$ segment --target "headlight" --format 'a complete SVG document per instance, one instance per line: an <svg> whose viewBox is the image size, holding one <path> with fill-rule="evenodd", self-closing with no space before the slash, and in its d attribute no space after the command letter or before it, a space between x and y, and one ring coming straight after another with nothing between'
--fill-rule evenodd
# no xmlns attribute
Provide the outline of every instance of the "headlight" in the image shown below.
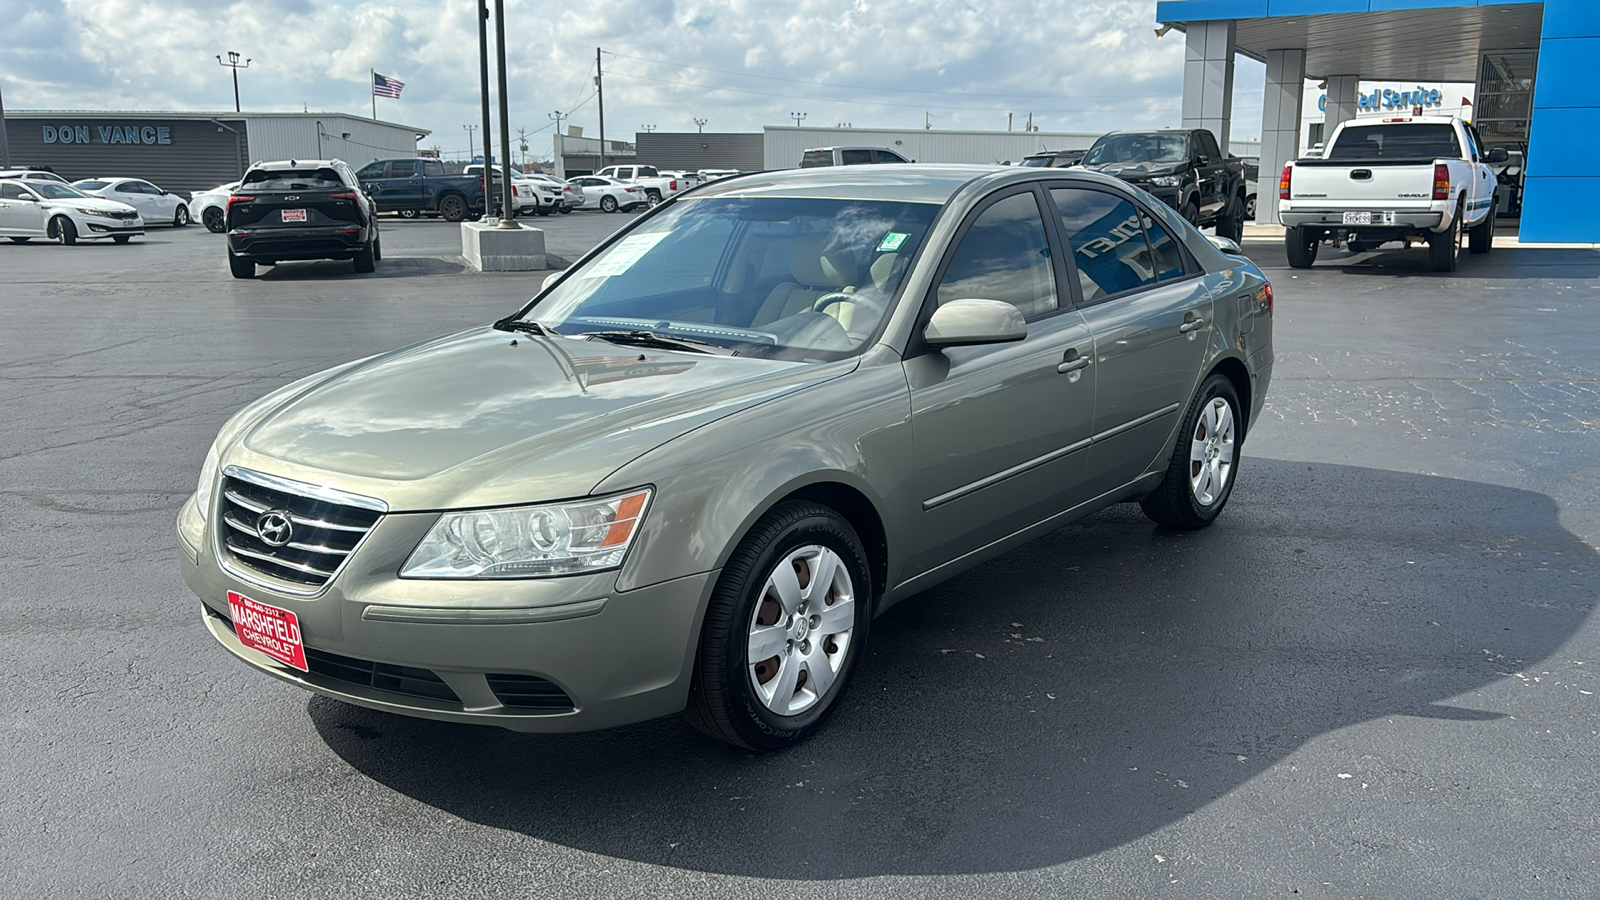
<svg viewBox="0 0 1600 900"><path fill-rule="evenodd" d="M647 489L605 498L544 505L443 514L406 561L400 573L403 578L533 578L593 572L620 566L641 520L652 492Z"/></svg>
<svg viewBox="0 0 1600 900"><path fill-rule="evenodd" d="M72 207L75 211L87 216L96 217L109 217L109 213L103 210L91 208L74 206L76 207Z"/></svg>
<svg viewBox="0 0 1600 900"><path fill-rule="evenodd" d="M214 503L214 494L218 480L219 454L216 442L213 442L205 458L198 481L196 493L196 503L198 512L202 520L206 520Z"/></svg>
<svg viewBox="0 0 1600 900"><path fill-rule="evenodd" d="M1182 184L1182 178L1178 176L1156 176L1150 179L1152 183L1158 186L1169 187L1176 187Z"/></svg>

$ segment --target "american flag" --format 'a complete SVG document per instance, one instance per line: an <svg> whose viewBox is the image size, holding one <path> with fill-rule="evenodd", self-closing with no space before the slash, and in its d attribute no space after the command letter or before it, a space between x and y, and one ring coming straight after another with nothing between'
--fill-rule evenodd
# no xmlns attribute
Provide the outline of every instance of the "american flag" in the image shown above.
<svg viewBox="0 0 1600 900"><path fill-rule="evenodd" d="M396 79L390 78L374 72L372 92L375 96L398 99L405 84Z"/></svg>

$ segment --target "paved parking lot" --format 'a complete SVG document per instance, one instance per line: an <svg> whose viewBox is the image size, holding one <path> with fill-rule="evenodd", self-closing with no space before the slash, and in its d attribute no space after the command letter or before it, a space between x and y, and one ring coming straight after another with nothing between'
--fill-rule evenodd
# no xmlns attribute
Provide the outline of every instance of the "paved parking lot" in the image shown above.
<svg viewBox="0 0 1600 900"><path fill-rule="evenodd" d="M1246 244L1277 286L1275 381L1229 509L1215 527L1192 536L1158 532L1131 505L1107 510L900 605L879 621L850 695L823 733L793 751L756 758L707 741L675 718L584 736L533 736L393 717L313 697L246 670L213 645L176 570L173 518L219 425L244 403L304 373L506 314L532 293L542 274L481 275L462 268L457 228L440 222L385 222L385 259L370 277L335 263L287 264L251 282L229 278L219 237L191 227L122 246L0 246L0 628L5 648L0 719L0 896L345 897L479 896L600 897L1351 897L1582 896L1593 892L1600 810L1600 556L1600 253L1501 249L1443 277L1419 253L1328 254L1315 270L1289 270L1273 243ZM574 257L628 218L584 213L542 220L551 253Z"/></svg>

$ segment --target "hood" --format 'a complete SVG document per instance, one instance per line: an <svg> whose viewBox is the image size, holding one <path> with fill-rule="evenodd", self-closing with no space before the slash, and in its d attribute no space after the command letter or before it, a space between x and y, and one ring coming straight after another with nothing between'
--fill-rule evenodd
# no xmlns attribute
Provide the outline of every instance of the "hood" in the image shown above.
<svg viewBox="0 0 1600 900"><path fill-rule="evenodd" d="M224 462L382 498L396 511L487 506L584 496L607 475L651 449L720 417L849 372L855 360L821 364L728 357L623 347L596 340L511 334L483 327L368 359L273 403L223 451Z"/></svg>
<svg viewBox="0 0 1600 900"><path fill-rule="evenodd" d="M1142 179L1157 176L1175 174L1183 164L1165 163L1141 163L1117 162L1092 165L1079 164L1079 167L1125 180Z"/></svg>
<svg viewBox="0 0 1600 900"><path fill-rule="evenodd" d="M124 203L103 198L91 193L86 193L86 196L80 198L42 199L42 205L50 205L67 206L109 212L137 212L137 208Z"/></svg>

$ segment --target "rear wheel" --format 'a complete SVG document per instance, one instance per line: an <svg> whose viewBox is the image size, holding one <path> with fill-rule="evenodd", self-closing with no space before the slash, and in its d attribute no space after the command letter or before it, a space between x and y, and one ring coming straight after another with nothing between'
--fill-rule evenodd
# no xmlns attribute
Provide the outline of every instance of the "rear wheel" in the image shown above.
<svg viewBox="0 0 1600 900"><path fill-rule="evenodd" d="M1471 228L1468 237L1469 252L1478 255L1489 253L1493 247L1493 240L1495 229L1495 213L1491 210L1481 223Z"/></svg>
<svg viewBox="0 0 1600 900"><path fill-rule="evenodd" d="M719 578L706 613L686 715L692 724L712 737L752 750L771 750L793 745L815 731L841 696L867 636L873 594L864 549L849 522L833 510L812 502L784 502L761 518L741 542Z"/></svg>
<svg viewBox="0 0 1600 900"><path fill-rule="evenodd" d="M562 206L560 209L560 213L564 215L569 214L573 211L573 208L569 206Z"/></svg>
<svg viewBox="0 0 1600 900"><path fill-rule="evenodd" d="M77 242L77 229L73 222L65 216L57 216L51 220L47 228L47 236L63 245L71 245Z"/></svg>
<svg viewBox="0 0 1600 900"><path fill-rule="evenodd" d="M1459 248L1461 232L1461 219L1459 214L1451 223L1446 232L1431 234L1428 240L1430 259L1434 271L1451 272L1457 268L1459 257Z"/></svg>
<svg viewBox="0 0 1600 900"><path fill-rule="evenodd" d="M1310 268L1317 258L1321 234L1302 226L1291 226L1286 229L1285 237L1288 262L1293 268Z"/></svg>
<svg viewBox="0 0 1600 900"><path fill-rule="evenodd" d="M172 223L173 227L186 227L190 222L190 215L187 206L183 205L179 205L175 211Z"/></svg>
<svg viewBox="0 0 1600 900"><path fill-rule="evenodd" d="M1148 517L1160 524L1182 530L1196 530L1212 523L1225 506L1233 488L1243 434L1243 417L1238 397L1231 380L1221 373L1212 373L1201 385L1187 411L1164 478L1160 486L1140 503Z"/></svg>
<svg viewBox="0 0 1600 900"><path fill-rule="evenodd" d="M465 199L459 195L451 194L440 199L438 208L441 215L449 222L459 222L467 216L467 205Z"/></svg>
<svg viewBox="0 0 1600 900"><path fill-rule="evenodd" d="M608 213L613 213L617 211L618 207L618 202L615 197L607 195L602 197L599 204L601 211Z"/></svg>
<svg viewBox="0 0 1600 900"><path fill-rule="evenodd" d="M647 199L647 206L652 207L659 205L662 201L662 196L658 191L652 190L646 191Z"/></svg>
<svg viewBox="0 0 1600 900"><path fill-rule="evenodd" d="M220 208L215 207L208 207L202 213L202 223L210 232L219 233L225 231L224 214Z"/></svg>
<svg viewBox="0 0 1600 900"><path fill-rule="evenodd" d="M234 255L230 251L228 258L230 270L233 277L239 279L249 279L255 277L256 264L251 259Z"/></svg>

